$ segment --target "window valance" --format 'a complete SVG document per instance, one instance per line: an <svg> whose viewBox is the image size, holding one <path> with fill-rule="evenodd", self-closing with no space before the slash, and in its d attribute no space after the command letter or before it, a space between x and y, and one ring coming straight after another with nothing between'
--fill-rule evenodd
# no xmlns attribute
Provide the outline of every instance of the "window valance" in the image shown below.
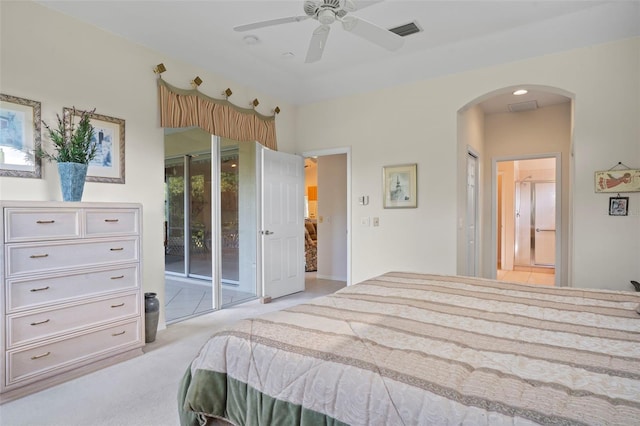
<svg viewBox="0 0 640 426"><path fill-rule="evenodd" d="M220 100L209 97L195 90L183 90L170 85L158 77L160 116L161 127L174 128L197 126L214 135L238 141L256 141L273 150L277 150L275 126L275 116L265 116L252 109L238 107L227 100Z"/></svg>

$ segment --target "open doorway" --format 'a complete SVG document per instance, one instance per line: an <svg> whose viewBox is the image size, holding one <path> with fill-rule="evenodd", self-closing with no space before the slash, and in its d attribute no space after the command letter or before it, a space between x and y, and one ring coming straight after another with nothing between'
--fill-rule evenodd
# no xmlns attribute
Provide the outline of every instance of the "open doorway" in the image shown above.
<svg viewBox="0 0 640 426"><path fill-rule="evenodd" d="M557 259L557 243L559 199L556 195L558 167L556 156L535 158L497 161L497 203L496 208L498 225L497 230L496 277L501 280L545 285L554 285Z"/></svg>
<svg viewBox="0 0 640 426"><path fill-rule="evenodd" d="M560 88L528 85L526 95L516 95L516 89L522 89L522 85L498 89L473 100L458 111L458 198L457 271L459 275L472 274L474 259L468 259L477 254L476 271L477 276L496 279L498 268L504 269L509 259L514 262L513 256L515 240L511 244L512 255L501 256L508 249L504 237L506 230L500 228L507 219L515 224L514 210L505 211L496 208L507 190L515 200L515 179L507 182L503 173L498 174L497 162L535 159L554 157L556 166L556 218L554 274L556 286L567 286L570 282L570 209L572 165L571 147L573 136L574 103L572 94ZM477 153L478 163L471 174L469 168L470 153ZM477 197L470 197L473 193L473 179L477 175ZM477 205L477 216L473 216L474 205ZM520 176L520 181L525 179L527 174ZM473 220L477 220L477 226L473 227Z"/></svg>
<svg viewBox="0 0 640 426"><path fill-rule="evenodd" d="M305 283L307 290L315 285L325 285L330 286L350 284L350 181L350 148L327 150L304 153L305 161Z"/></svg>

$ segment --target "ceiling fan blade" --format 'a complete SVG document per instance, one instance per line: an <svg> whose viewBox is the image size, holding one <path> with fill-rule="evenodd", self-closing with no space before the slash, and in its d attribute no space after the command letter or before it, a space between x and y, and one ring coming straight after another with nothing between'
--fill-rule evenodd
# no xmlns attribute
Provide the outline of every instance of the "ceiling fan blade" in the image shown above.
<svg viewBox="0 0 640 426"><path fill-rule="evenodd" d="M347 16L342 19L342 23L345 30L376 44L386 49L393 51L397 50L404 44L404 39L400 36L386 29L356 17L351 16Z"/></svg>
<svg viewBox="0 0 640 426"><path fill-rule="evenodd" d="M326 43L330 31L330 27L327 25L321 25L314 31L310 42L306 58L304 63L312 63L317 61L321 59Z"/></svg>
<svg viewBox="0 0 640 426"><path fill-rule="evenodd" d="M349 12L353 12L375 4L385 0L340 0L341 8Z"/></svg>
<svg viewBox="0 0 640 426"><path fill-rule="evenodd" d="M234 27L234 30L240 32L252 30L265 27L295 22L299 22L310 18L310 16L294 16L292 17L287 17L253 23L238 26Z"/></svg>

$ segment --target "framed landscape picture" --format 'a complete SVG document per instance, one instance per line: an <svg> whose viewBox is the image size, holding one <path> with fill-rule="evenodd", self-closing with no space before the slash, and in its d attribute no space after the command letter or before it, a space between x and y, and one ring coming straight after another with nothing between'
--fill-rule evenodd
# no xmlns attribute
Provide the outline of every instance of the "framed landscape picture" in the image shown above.
<svg viewBox="0 0 640 426"><path fill-rule="evenodd" d="M90 120L94 128L94 142L97 146L97 152L96 156L89 164L86 180L88 182L118 183L125 184L125 120L95 113L96 112L89 112ZM82 111L75 110L76 117L73 116L74 109L70 108L64 108L65 116L72 120L78 118Z"/></svg>
<svg viewBox="0 0 640 426"><path fill-rule="evenodd" d="M41 160L34 153L35 149L41 145L41 106L40 102L4 94L0 94L0 176L35 178L41 178Z"/></svg>

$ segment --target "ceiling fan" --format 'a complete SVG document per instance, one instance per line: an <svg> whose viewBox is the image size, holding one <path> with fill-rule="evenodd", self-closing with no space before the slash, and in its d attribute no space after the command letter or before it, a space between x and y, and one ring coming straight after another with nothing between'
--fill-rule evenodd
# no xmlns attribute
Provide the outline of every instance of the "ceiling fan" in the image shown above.
<svg viewBox="0 0 640 426"><path fill-rule="evenodd" d="M395 51L403 45L404 39L398 35L386 29L354 16L348 14L383 0L366 1L348 0L305 0L303 7L306 15L287 17L247 24L234 27L235 31L243 32L270 26L303 21L311 18L317 20L320 24L313 33L305 61L307 63L315 62L321 59L332 24L336 21L342 22L343 29L391 51Z"/></svg>

